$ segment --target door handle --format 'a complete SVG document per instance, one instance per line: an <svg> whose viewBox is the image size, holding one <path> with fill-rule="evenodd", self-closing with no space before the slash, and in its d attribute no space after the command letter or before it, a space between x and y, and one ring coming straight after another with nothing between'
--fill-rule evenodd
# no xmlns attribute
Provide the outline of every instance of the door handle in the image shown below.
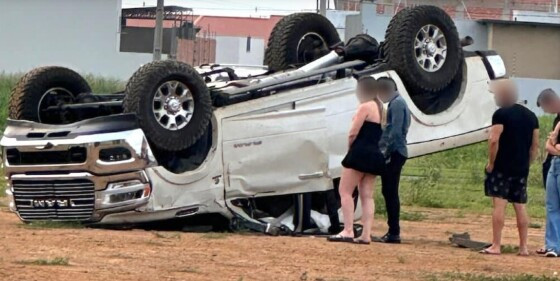
<svg viewBox="0 0 560 281"><path fill-rule="evenodd" d="M323 177L325 173L321 171L319 172L318 172L307 174L300 174L298 178L301 180L306 180L310 179L319 178Z"/></svg>

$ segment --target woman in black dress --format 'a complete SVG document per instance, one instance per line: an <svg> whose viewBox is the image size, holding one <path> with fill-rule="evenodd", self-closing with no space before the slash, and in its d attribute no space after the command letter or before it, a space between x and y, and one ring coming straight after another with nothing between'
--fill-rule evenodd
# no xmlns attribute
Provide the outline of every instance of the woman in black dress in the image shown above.
<svg viewBox="0 0 560 281"><path fill-rule="evenodd" d="M357 89L357 94L360 104L353 119L348 140L349 150L342 163L343 169L339 189L344 220L344 230L336 235L328 237L328 241L337 242L351 242L363 244L369 244L374 212L374 204L373 197L376 178L385 169L385 161L378 145L382 132L381 122L382 112L382 103L377 99L376 88L376 79L367 76L359 79ZM361 236L354 240L353 224L354 220L354 200L352 195L357 185L362 206L362 218L363 231Z"/></svg>

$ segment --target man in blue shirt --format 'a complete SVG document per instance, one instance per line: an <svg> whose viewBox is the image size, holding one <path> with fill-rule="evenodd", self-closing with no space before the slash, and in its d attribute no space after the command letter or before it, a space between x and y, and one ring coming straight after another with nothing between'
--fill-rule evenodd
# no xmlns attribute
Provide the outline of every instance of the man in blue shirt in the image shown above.
<svg viewBox="0 0 560 281"><path fill-rule="evenodd" d="M387 160L386 172L381 175L382 179L382 193L385 199L388 221L389 230L383 237L372 239L377 242L388 243L401 243L399 222L400 210L400 201L398 192L401 172L404 165L408 157L407 144L407 135L411 120L410 111L405 101L400 95L397 90L395 82L390 78L386 77L378 78L379 88L379 97L384 103L388 103L387 118L387 122L380 141L380 147Z"/></svg>

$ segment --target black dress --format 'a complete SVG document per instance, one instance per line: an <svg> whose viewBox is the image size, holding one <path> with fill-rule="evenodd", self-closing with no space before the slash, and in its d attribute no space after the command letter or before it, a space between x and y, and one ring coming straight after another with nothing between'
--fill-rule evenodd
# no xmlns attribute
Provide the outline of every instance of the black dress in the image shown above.
<svg viewBox="0 0 560 281"><path fill-rule="evenodd" d="M385 168L385 160L383 154L382 154L378 145L382 134L381 124L368 121L365 121L360 130L356 138L352 144L347 154L342 162L342 166L346 168L350 168L361 172L376 175L381 175Z"/></svg>

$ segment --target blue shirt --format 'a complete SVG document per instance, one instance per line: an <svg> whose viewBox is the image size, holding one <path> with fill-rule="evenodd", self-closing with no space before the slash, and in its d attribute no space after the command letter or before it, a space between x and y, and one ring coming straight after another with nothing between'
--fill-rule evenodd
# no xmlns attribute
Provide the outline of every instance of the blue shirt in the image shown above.
<svg viewBox="0 0 560 281"><path fill-rule="evenodd" d="M409 127L410 127L411 119L410 111L404 99L396 92L395 95L390 101L388 106L386 127L381 137L379 146L381 150L386 157L389 157L392 153L397 152L403 156L408 158L407 143L407 139L406 139Z"/></svg>

